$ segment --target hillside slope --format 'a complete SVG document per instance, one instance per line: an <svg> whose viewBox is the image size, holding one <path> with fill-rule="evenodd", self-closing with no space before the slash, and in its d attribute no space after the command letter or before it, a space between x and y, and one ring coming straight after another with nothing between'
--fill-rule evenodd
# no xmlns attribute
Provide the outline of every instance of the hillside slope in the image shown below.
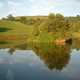
<svg viewBox="0 0 80 80"><path fill-rule="evenodd" d="M28 34L29 30L29 26L26 25L19 22L11 21L0 21L0 28L6 28L11 29L5 32L0 32L0 35L11 35L24 34Z"/></svg>

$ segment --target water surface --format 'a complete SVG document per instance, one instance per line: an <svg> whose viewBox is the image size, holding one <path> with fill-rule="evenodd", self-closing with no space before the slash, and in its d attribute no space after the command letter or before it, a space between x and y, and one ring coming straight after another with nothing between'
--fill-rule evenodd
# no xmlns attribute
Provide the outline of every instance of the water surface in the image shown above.
<svg viewBox="0 0 80 80"><path fill-rule="evenodd" d="M31 45L27 44L26 42L22 43L18 41L5 41L0 44L0 80L80 80L80 59L79 40L77 40L72 43L74 44L70 44L62 45L63 46L53 44L43 43L37 43L39 44L34 43Z"/></svg>

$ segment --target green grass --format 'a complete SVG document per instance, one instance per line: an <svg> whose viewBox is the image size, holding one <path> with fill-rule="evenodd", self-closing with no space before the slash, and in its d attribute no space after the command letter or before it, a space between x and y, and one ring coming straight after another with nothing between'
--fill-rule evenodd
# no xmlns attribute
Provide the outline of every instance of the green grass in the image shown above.
<svg viewBox="0 0 80 80"><path fill-rule="evenodd" d="M73 32L73 35L72 33L73 38L80 38L80 32Z"/></svg>
<svg viewBox="0 0 80 80"><path fill-rule="evenodd" d="M14 35L14 36L16 36L17 38L16 38L16 41L17 39L19 40L19 39L22 39L23 37L25 37L25 36L28 37L26 38L26 41L28 41L28 42L53 42L53 40L55 40L56 38L58 38L62 36L62 34L49 34L48 32L42 32L38 36L34 36L33 30L34 30L34 25L27 25L27 24L24 24L17 21L7 21L7 20L6 21L5 20L2 20L0 21L0 31L1 29L9 29L6 31L5 32L0 32L0 38L1 36L8 36L8 35L12 35L12 36ZM25 18L34 18L36 19L39 18L39 17L36 16L36 17L35 16L33 17L32 16L31 17L30 16ZM43 18L44 19L44 17L46 18L48 18L44 16L44 17L42 17L40 16L40 18ZM19 17L17 17L18 19ZM27 39L28 38L28 39Z"/></svg>
<svg viewBox="0 0 80 80"><path fill-rule="evenodd" d="M31 40L28 42L32 42L33 38L32 40L33 36L32 34L33 28L34 27L30 25L26 25L19 22L11 21L0 21L0 28L3 28L1 27L11 29L11 30L6 31L8 32L0 32L0 38L1 42L0 43L0 47L4 47L2 48L7 47L18 45L25 43L27 43L28 40ZM4 43L7 42L9 43ZM7 40L7 38L8 38L8 39ZM5 41L6 40L8 41ZM3 46L3 44L4 44L4 45Z"/></svg>
<svg viewBox="0 0 80 80"><path fill-rule="evenodd" d="M1 45L6 44L9 42L5 41L0 41L0 45L3 44Z"/></svg>
<svg viewBox="0 0 80 80"><path fill-rule="evenodd" d="M21 35L28 34L30 31L29 26L23 24L19 22L11 21L0 21L0 28L10 29L12 30L9 30L3 33L0 32L0 35Z"/></svg>

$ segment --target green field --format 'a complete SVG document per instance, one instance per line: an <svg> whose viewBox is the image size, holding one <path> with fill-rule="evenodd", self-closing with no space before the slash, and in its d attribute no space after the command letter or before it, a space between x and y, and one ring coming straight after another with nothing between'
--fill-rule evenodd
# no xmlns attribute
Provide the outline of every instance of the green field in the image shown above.
<svg viewBox="0 0 80 80"><path fill-rule="evenodd" d="M59 14L51 14L47 16L22 16L14 17L10 15L6 20L6 18L1 20L0 21L0 40L7 39L19 40L26 39L27 42L52 42L57 39L62 39L60 38L64 39L72 37L77 38L75 37L80 37L79 35L80 33L80 22L78 17L64 17L63 15Z"/></svg>
<svg viewBox="0 0 80 80"><path fill-rule="evenodd" d="M26 34L29 32L29 27L28 26L23 24L19 22L11 21L0 21L0 28L3 28L1 27L6 28L10 29L11 30L1 33L0 31L0 35L13 35Z"/></svg>

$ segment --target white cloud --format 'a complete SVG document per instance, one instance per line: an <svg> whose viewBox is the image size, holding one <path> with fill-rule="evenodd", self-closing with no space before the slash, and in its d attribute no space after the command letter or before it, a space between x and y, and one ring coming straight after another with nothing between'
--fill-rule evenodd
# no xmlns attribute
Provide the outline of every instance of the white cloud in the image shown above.
<svg viewBox="0 0 80 80"><path fill-rule="evenodd" d="M17 13L15 11L16 3L12 2L13 1L8 1L8 6L9 12L7 13L12 14Z"/></svg>
<svg viewBox="0 0 80 80"><path fill-rule="evenodd" d="M46 15L53 11L54 5L54 3L49 1L50 0L39 1L41 0L34 0L34 2L32 4L30 11L30 15Z"/></svg>
<svg viewBox="0 0 80 80"><path fill-rule="evenodd" d="M1 9L4 5L1 1L0 3L0 7Z"/></svg>
<svg viewBox="0 0 80 80"><path fill-rule="evenodd" d="M52 8L50 8L47 6L46 7L45 6L34 6L31 8L31 11L30 11L31 12L30 15L46 15L49 14L49 12L52 12L53 10L51 10ZM45 8L44 7L45 7Z"/></svg>
<svg viewBox="0 0 80 80"><path fill-rule="evenodd" d="M48 0L41 1L37 0L29 0L30 3L25 2L24 4L24 0L22 4L22 2L18 2L12 1L9 0L8 2L8 6L9 10L8 14L18 15L22 15L20 14L25 15L46 15L50 12L51 12L54 7L53 8L54 4L55 3L53 3ZM29 6L28 7L28 5L29 5Z"/></svg>
<svg viewBox="0 0 80 80"><path fill-rule="evenodd" d="M18 15L22 13L23 13L23 16L25 11L26 13L26 6L24 6L24 4L20 2L8 1L8 6L9 10L8 14Z"/></svg>
<svg viewBox="0 0 80 80"><path fill-rule="evenodd" d="M57 12L65 14L73 14L74 10L76 9L77 12L78 8L80 8L79 4L77 1L75 5L75 0L66 0L68 1L64 0L8 0L8 11L9 9L8 14L19 15L46 15L50 13L51 12Z"/></svg>

